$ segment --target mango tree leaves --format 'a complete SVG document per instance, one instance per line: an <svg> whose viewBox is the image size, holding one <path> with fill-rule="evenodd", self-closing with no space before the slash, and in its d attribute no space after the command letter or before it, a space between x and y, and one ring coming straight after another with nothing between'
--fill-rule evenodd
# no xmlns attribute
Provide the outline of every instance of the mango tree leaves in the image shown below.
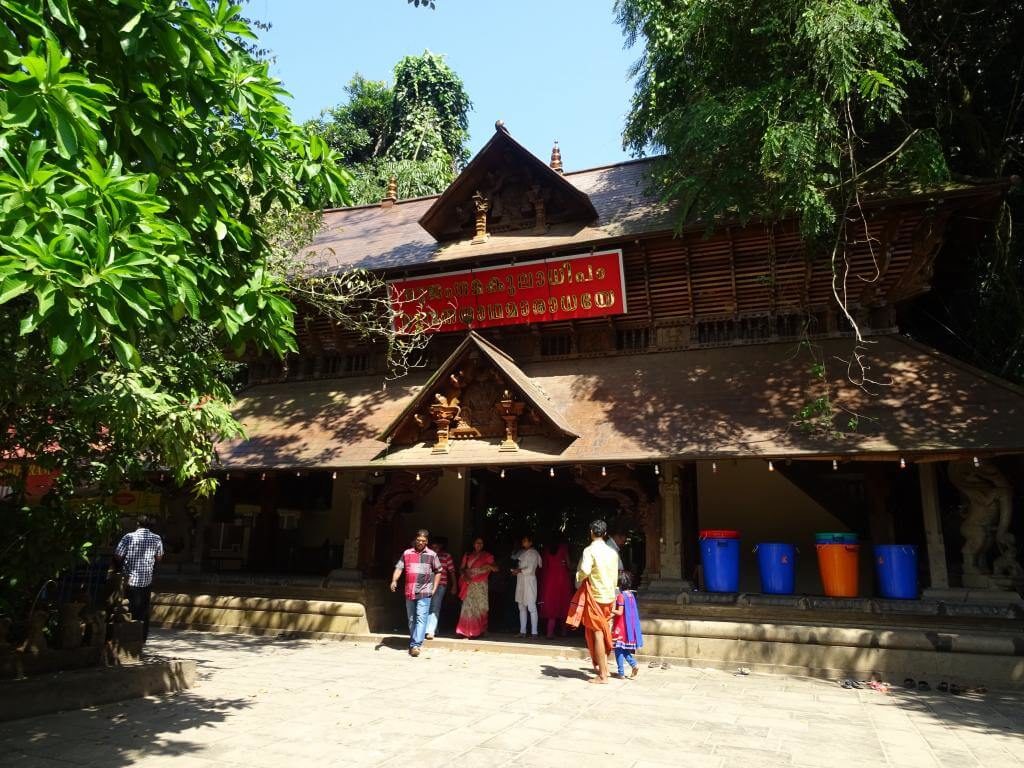
<svg viewBox="0 0 1024 768"><path fill-rule="evenodd" d="M0 0L0 291L0 456L20 452L61 475L46 504L61 505L85 495L94 496L157 467L181 481L204 474L213 462L215 441L240 433L228 407L238 366L224 358L224 350L287 352L294 349L294 310L282 279L265 267L269 251L261 204L285 211L345 198L348 179L332 149L292 123L280 84L237 41L254 36L234 4L143 0ZM17 477L15 495L0 504L23 506Z"/></svg>

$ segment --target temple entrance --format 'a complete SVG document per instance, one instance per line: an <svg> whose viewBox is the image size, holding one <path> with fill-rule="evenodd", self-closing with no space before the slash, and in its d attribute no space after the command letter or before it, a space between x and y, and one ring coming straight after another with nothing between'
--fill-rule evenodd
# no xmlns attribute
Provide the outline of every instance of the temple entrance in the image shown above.
<svg viewBox="0 0 1024 768"><path fill-rule="evenodd" d="M463 547L468 549L474 537L482 536L489 551L495 556L499 569L491 578L491 621L495 631L517 631L519 618L514 600L515 578L509 571L516 565L512 555L519 549L522 535L531 535L538 550L543 551L561 541L568 545L571 563L576 564L583 549L590 541L588 526L593 519L601 518L607 522L610 530L624 533L628 539L621 553L625 566L639 575L644 567L644 535L639 523L613 498L602 498L590 492L581 482L579 472L573 467L558 467L552 476L550 468L478 469L470 473L470 513L466 519Z"/></svg>

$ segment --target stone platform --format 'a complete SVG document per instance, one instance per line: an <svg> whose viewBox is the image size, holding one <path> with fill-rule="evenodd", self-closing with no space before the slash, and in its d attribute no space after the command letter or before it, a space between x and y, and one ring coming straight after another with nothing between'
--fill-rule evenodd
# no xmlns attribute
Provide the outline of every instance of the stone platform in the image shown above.
<svg viewBox="0 0 1024 768"><path fill-rule="evenodd" d="M773 599L764 604L754 596L702 595L687 603L643 600L641 610L646 638L645 655L683 665L727 669L743 666L762 672L826 678L879 676L888 679L945 677L953 681L995 687L1024 688L1024 625L1014 612L997 608L962 611L923 601L830 601L826 598L787 598L795 603L787 606ZM358 639L387 644L391 635L372 631L403 626L401 599L390 595L392 604L384 603L374 588L362 596L357 592L250 585L231 588L246 595L164 592L154 595L153 622L166 627L332 639ZM437 639L438 647L470 649L483 652L562 653L581 659L579 646L533 645L493 638L475 641ZM335 599L308 599L314 595L325 598L333 591Z"/></svg>
<svg viewBox="0 0 1024 768"><path fill-rule="evenodd" d="M98 667L39 675L28 678L0 682L0 721L12 720L106 704L133 698L186 690L194 684L196 677L196 662L191 660L149 659L145 661L113 667Z"/></svg>

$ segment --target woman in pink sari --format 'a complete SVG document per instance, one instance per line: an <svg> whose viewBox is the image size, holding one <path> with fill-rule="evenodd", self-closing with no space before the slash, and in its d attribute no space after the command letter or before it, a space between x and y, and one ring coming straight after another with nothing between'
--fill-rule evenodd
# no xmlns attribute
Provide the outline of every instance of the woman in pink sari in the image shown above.
<svg viewBox="0 0 1024 768"><path fill-rule="evenodd" d="M546 636L552 639L557 625L560 634L564 634L564 623L574 588L569 562L569 550L564 542L556 538L550 541L545 547L540 575L539 604L539 612L541 620L546 620Z"/></svg>
<svg viewBox="0 0 1024 768"><path fill-rule="evenodd" d="M461 562L460 598L463 602L456 633L468 639L483 635L487 632L489 606L488 597L488 580L491 573L497 571L493 555L483 549L484 544L483 539L478 537L473 541L473 551L464 555Z"/></svg>

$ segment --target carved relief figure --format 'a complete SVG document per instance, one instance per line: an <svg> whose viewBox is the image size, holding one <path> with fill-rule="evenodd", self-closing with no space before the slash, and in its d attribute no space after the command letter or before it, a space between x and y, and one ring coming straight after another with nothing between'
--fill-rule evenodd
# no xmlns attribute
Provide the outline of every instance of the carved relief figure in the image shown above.
<svg viewBox="0 0 1024 768"><path fill-rule="evenodd" d="M1012 505L1013 487L997 467L989 463L974 466L972 461L950 462L948 469L950 480L959 491L963 501L961 512L963 519L960 529L964 542L962 548L964 576L988 574L1018 578L1024 574L1018 561L1014 536L1009 531L1013 512ZM989 559L994 545L999 554L990 566Z"/></svg>

